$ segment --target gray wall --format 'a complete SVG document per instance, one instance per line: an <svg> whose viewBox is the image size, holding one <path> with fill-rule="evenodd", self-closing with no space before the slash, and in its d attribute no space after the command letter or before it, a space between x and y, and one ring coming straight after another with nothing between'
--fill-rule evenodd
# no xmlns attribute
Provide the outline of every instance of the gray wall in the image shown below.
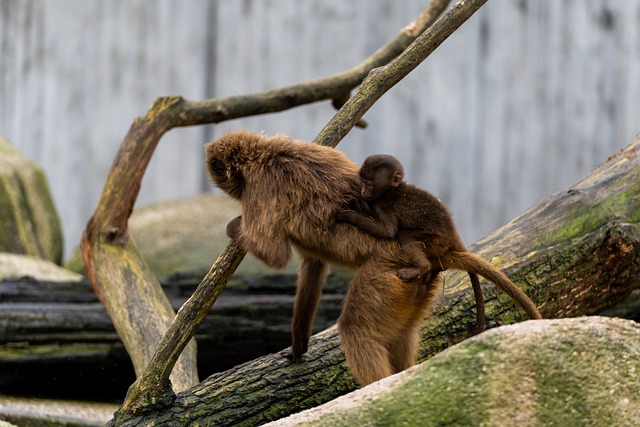
<svg viewBox="0 0 640 427"><path fill-rule="evenodd" d="M181 95L192 100L260 91L341 71L358 63L411 21L428 1L362 0L251 0L187 1L115 0L0 0L0 132L45 168L63 222L67 252L76 244L86 221L93 212L115 152L134 118L144 114L156 96ZM406 166L408 179L434 192L450 206L465 242L472 243L547 195L574 182L627 143L640 129L640 0L491 0L434 54L367 113L368 130L354 129L339 146L358 162L371 153L386 152L399 156ZM210 189L203 172L202 144L227 130L242 128L312 139L334 112L328 102L281 113L223 123L217 126L172 130L162 141L145 177L138 204L197 194Z"/></svg>

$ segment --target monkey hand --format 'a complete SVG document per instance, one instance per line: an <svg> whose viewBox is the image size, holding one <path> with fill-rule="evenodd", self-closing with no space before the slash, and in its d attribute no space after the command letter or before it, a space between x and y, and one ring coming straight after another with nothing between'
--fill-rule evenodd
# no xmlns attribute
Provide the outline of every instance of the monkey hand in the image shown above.
<svg viewBox="0 0 640 427"><path fill-rule="evenodd" d="M343 210L337 213L337 221L342 222L353 223L355 218L361 215L356 211L354 210Z"/></svg>
<svg viewBox="0 0 640 427"><path fill-rule="evenodd" d="M236 239L239 236L240 232L241 220L241 216L238 216L230 221L227 225L226 229L226 233L228 237L232 239Z"/></svg>

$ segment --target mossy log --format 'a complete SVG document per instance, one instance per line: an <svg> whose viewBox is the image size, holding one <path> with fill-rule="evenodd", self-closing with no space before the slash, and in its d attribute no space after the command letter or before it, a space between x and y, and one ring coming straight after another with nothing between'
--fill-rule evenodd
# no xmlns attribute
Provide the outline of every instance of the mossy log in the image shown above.
<svg viewBox="0 0 640 427"><path fill-rule="evenodd" d="M598 313L625 299L634 290L640 286L640 137L629 146L615 155L585 178L569 188L547 198L470 248L502 270L534 300L545 318L573 317ZM301 364L292 364L280 354L269 355L210 377L198 385L178 394L176 400L165 409L137 416L122 413L111 425L134 426L167 425L258 425L326 402L357 387L348 373L335 327L312 337L308 351ZM423 360L471 335L474 324L474 302L465 274L455 273L446 275L443 294L424 326L419 359ZM508 297L485 282L486 312L492 326L517 322L527 318Z"/></svg>

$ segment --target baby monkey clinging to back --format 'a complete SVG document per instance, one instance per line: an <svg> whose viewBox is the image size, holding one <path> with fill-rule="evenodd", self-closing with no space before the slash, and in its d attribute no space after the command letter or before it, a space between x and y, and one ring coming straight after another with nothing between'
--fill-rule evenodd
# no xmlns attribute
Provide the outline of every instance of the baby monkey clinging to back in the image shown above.
<svg viewBox="0 0 640 427"><path fill-rule="evenodd" d="M371 155L365 160L359 172L362 183L361 196L368 204L370 212L362 212L354 210L343 210L338 215L338 220L349 223L375 237L385 239L398 239L404 252L412 259L415 266L400 269L397 273L398 277L404 281L411 282L429 274L452 268L463 270L469 274L477 305L477 332L485 329L484 303L478 275L485 277L505 292L533 319L541 319L537 308L524 292L499 271L479 257L467 251L456 229L451 215L446 207L437 197L415 186L404 182L404 170L399 160L390 155Z"/></svg>

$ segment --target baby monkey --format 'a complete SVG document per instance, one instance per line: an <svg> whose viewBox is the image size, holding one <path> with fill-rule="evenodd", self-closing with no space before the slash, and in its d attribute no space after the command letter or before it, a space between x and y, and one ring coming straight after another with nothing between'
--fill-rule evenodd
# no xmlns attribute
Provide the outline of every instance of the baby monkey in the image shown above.
<svg viewBox="0 0 640 427"><path fill-rule="evenodd" d="M478 332L484 331L486 325L483 294L478 278L478 274L490 280L506 293L533 319L541 319L540 313L528 296L503 274L481 258L467 251L455 227L452 217L447 208L437 197L413 185L404 182L404 170L398 159L390 155L380 154L369 156L362 165L359 172L361 183L361 195L368 206L369 212L351 209L340 211L337 220L348 223L377 238L386 239L397 239L408 257L413 260L413 266L399 269L397 275L401 280L408 282L429 278L431 274L453 268L466 271L470 278L475 296L477 309L476 328Z"/></svg>

